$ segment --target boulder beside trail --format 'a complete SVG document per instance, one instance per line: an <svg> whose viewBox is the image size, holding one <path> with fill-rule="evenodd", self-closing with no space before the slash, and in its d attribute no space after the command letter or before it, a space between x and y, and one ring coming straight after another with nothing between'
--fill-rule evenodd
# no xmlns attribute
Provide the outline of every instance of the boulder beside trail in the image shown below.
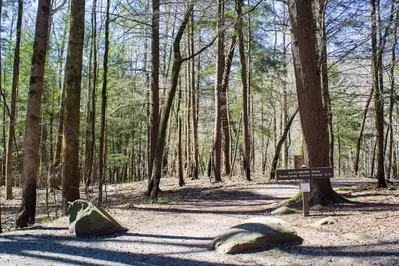
<svg viewBox="0 0 399 266"><path fill-rule="evenodd" d="M128 230L122 226L114 219L104 210L100 207L90 202L83 200L79 199L71 203L69 207L67 212L69 216L69 230L71 233L75 233L77 237L85 237L100 236L107 235L119 232L124 232Z"/></svg>
<svg viewBox="0 0 399 266"><path fill-rule="evenodd" d="M285 206L283 206L279 208L274 210L269 214L273 215L282 215L298 213L296 210Z"/></svg>
<svg viewBox="0 0 399 266"><path fill-rule="evenodd" d="M330 216L325 218L324 218L317 221L310 225L314 227L319 227L323 225L329 225L338 223L338 220L335 218Z"/></svg>
<svg viewBox="0 0 399 266"><path fill-rule="evenodd" d="M221 235L215 238L212 243L212 248L220 253L229 254L236 253L253 249L262 248L269 244L282 244L286 243L301 244L303 240L300 236L298 236L290 225L283 220L272 217L255 217L231 228Z"/></svg>

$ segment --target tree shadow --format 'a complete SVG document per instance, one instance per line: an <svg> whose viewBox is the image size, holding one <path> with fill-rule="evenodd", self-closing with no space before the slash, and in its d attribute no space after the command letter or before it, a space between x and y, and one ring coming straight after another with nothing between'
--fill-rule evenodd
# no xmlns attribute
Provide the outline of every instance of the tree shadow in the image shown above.
<svg viewBox="0 0 399 266"><path fill-rule="evenodd" d="M32 258L39 259L48 263L64 263L76 265L97 265L112 264L141 265L214 265L220 266L225 264L213 263L188 259L169 257L159 254L142 254L128 251L105 249L97 246L97 242L125 242L134 245L140 245L144 244L155 245L170 245L186 247L195 252L205 252L209 250L209 246L201 242L197 243L194 241L206 241L210 240L209 238L195 237L185 237L165 235L137 234L125 233L106 237L80 238L66 236L38 235L27 234L23 235L7 235L0 237L0 242L2 247L0 250L0 257L6 258L7 255L14 255L22 257L26 259ZM141 238L152 238L159 239L159 241L144 240ZM122 240L121 236L125 237Z"/></svg>
<svg viewBox="0 0 399 266"><path fill-rule="evenodd" d="M397 248L391 251L387 251L386 248L387 245L391 245L397 247L399 244L399 240L392 241L382 241L378 243L372 244L363 244L347 246L321 247L297 246L293 247L289 247L281 245L274 247L278 248L283 251L291 254L300 255L320 256L339 257L352 257L361 258L384 257L397 257L399 262L399 251Z"/></svg>

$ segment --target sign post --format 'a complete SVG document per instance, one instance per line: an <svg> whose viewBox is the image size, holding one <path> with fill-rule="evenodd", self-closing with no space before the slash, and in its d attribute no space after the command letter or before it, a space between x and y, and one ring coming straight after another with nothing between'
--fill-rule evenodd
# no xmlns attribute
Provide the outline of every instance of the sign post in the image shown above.
<svg viewBox="0 0 399 266"><path fill-rule="evenodd" d="M302 180L300 186L302 194L303 204L303 213L304 217L309 216L309 206L310 190L310 183L312 180L324 178L333 178L333 167L320 167L318 168L313 168L291 169L276 169L276 180Z"/></svg>

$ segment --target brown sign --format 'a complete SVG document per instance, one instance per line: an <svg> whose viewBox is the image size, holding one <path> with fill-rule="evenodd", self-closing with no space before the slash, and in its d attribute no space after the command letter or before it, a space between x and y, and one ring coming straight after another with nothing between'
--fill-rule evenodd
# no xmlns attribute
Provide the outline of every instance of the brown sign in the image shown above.
<svg viewBox="0 0 399 266"><path fill-rule="evenodd" d="M318 168L314 168L292 169L277 169L276 172L276 180L297 180L308 179L329 178L333 178L334 174L333 169L332 167L320 167Z"/></svg>

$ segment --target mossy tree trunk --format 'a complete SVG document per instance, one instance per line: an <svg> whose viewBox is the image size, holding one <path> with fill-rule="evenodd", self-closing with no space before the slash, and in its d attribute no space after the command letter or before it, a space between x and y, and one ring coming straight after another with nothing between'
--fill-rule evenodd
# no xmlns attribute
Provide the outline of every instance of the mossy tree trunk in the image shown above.
<svg viewBox="0 0 399 266"><path fill-rule="evenodd" d="M85 0L71 0L71 16L67 57L66 61L65 86L65 112L63 129L62 166L62 185L63 209L64 213L68 207L68 203L80 198L79 189L80 182L79 161L79 142L80 120L80 105L81 91L82 69L83 44L84 36L84 26L85 4Z"/></svg>

